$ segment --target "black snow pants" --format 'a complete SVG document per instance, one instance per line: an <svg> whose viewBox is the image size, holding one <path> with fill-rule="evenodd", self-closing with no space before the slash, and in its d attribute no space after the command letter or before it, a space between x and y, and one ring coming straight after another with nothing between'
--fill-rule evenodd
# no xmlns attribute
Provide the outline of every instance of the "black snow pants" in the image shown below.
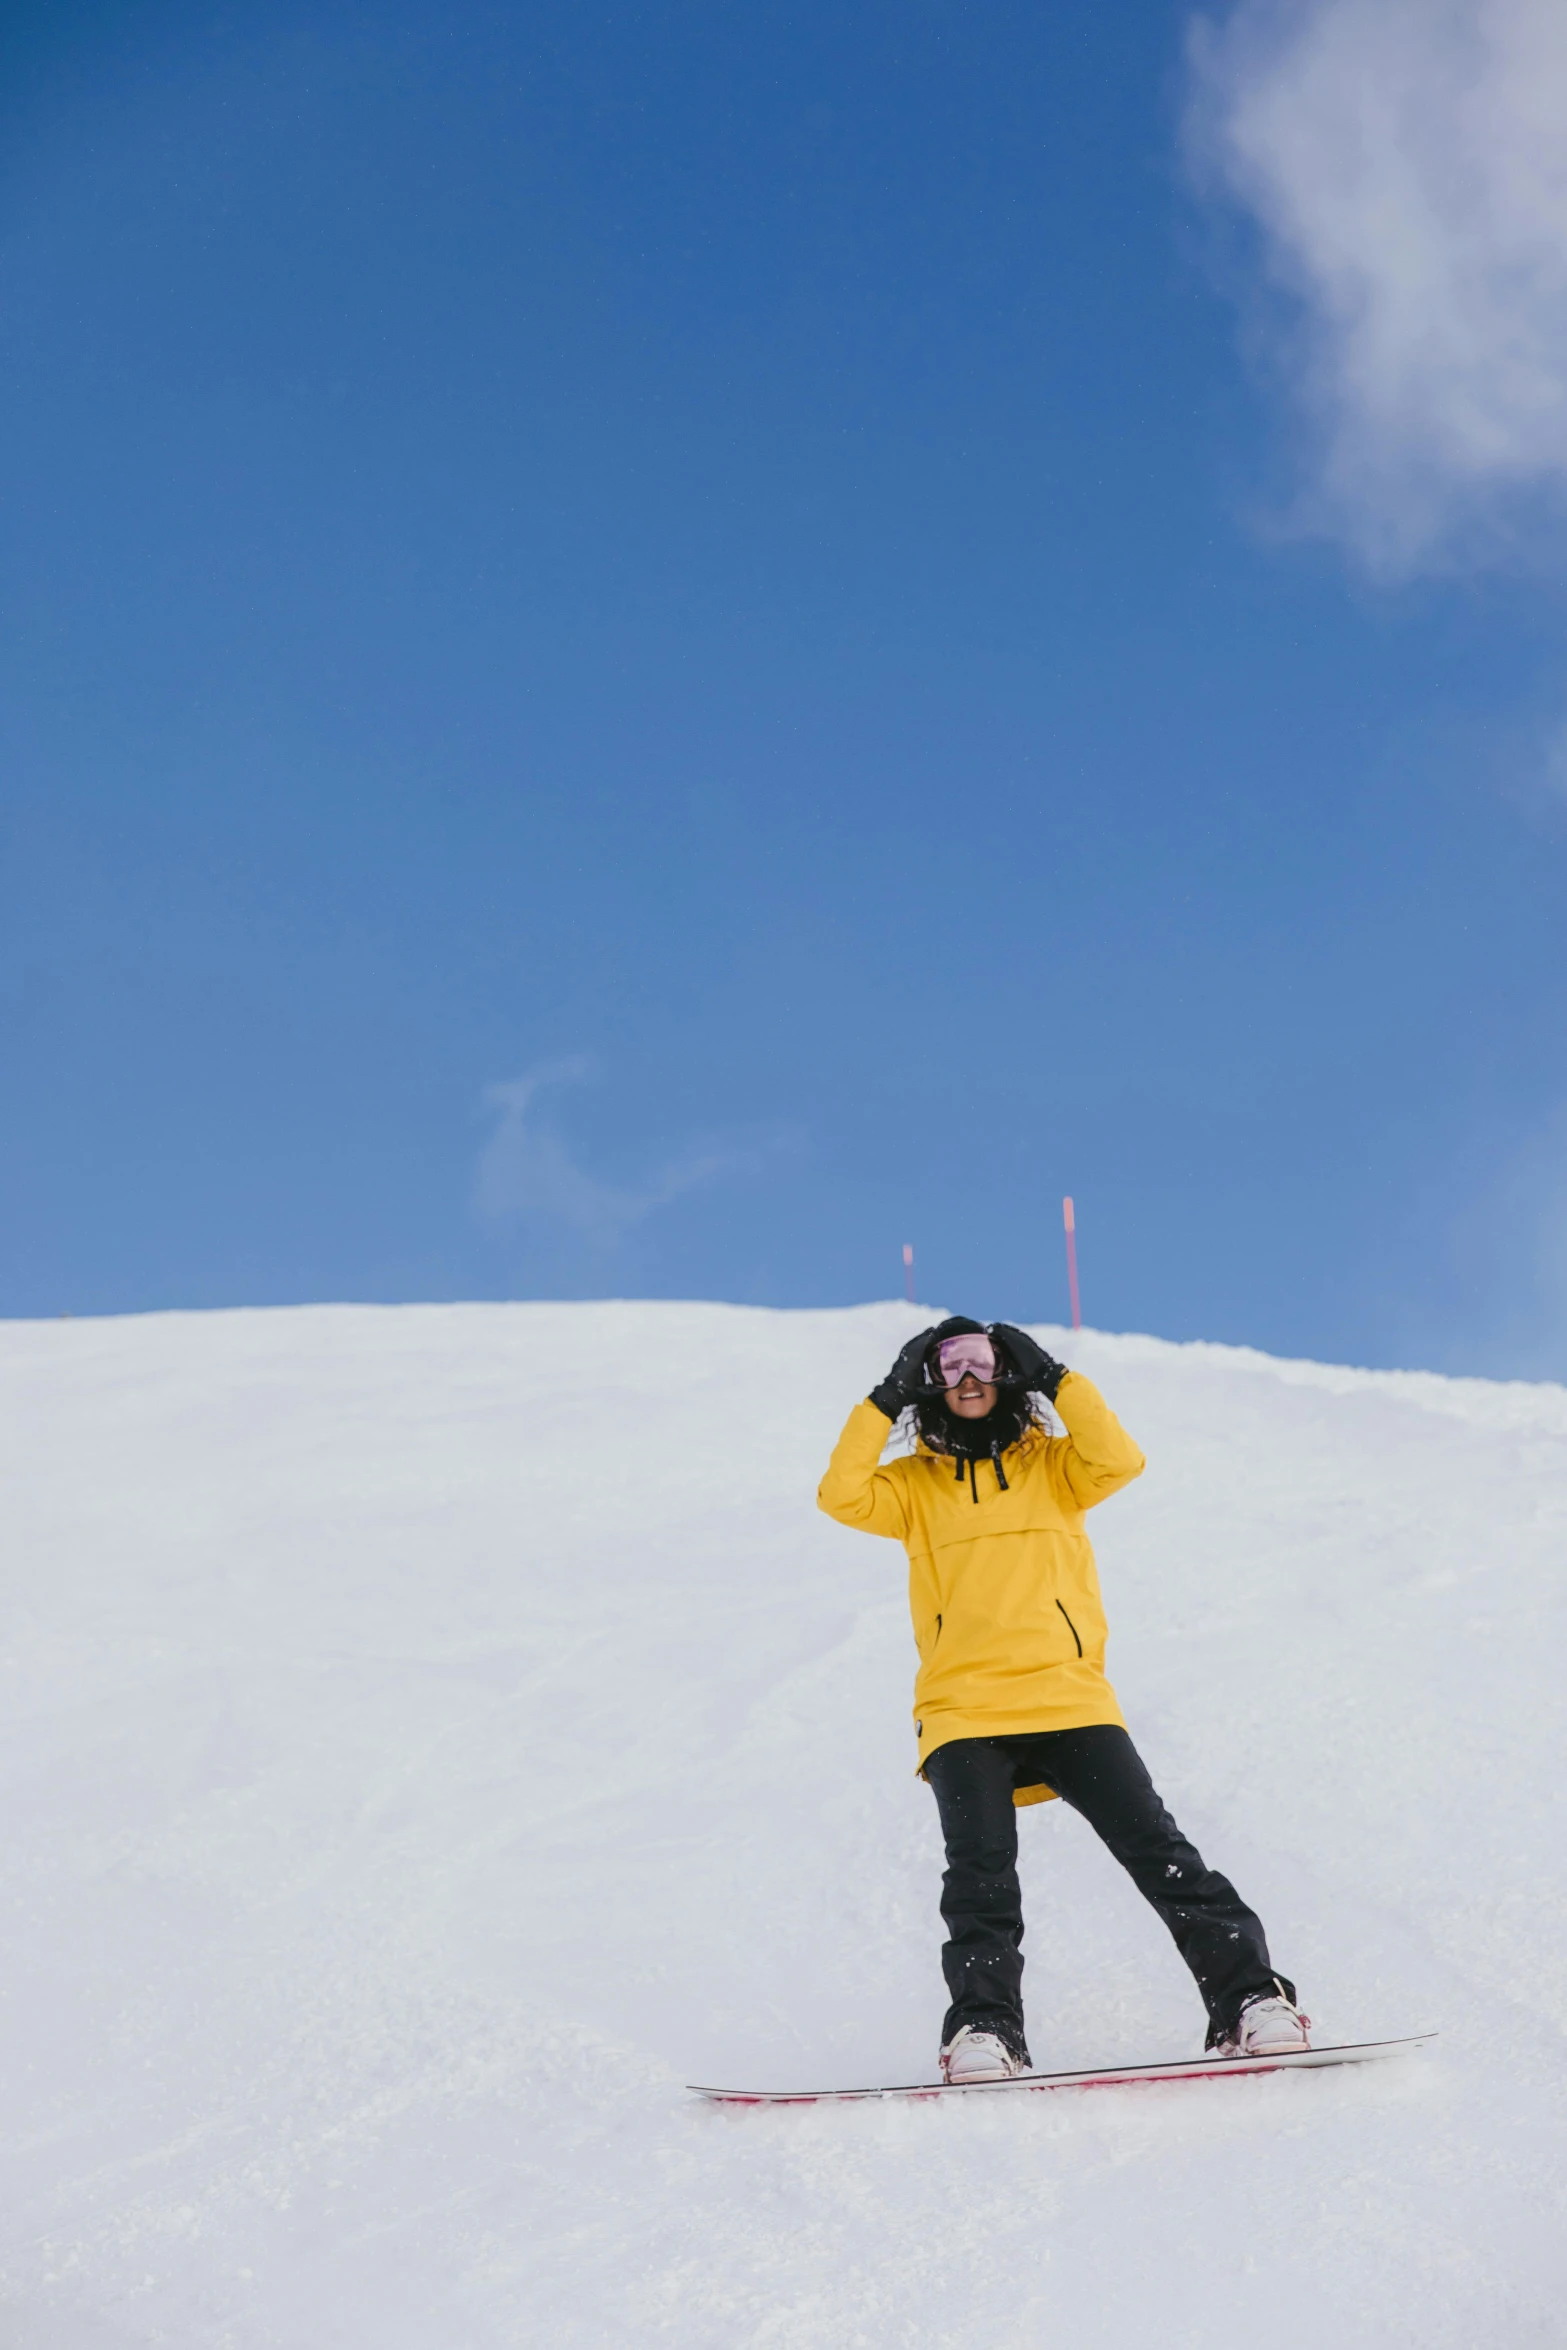
<svg viewBox="0 0 1567 2350"><path fill-rule="evenodd" d="M935 1750L924 1767L938 1805L947 1854L941 1909L949 1937L943 1949L943 1969L951 2000L942 2035L945 2045L963 2025L995 2033L1027 2063L1021 1988L1023 1935L1014 1788L1046 1784L1089 1823L1167 1925L1209 2011L1209 2047L1232 2030L1247 1999L1281 1989L1293 2001L1294 1987L1274 1973L1261 1923L1224 1876L1208 1868L1165 1809L1127 1732L1118 1726L1093 1726L1059 1731L956 1740Z"/></svg>

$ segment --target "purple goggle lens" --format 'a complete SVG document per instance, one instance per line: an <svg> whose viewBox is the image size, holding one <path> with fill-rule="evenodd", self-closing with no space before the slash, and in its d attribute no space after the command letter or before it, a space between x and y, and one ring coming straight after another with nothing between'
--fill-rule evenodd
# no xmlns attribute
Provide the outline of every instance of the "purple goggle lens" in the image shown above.
<svg viewBox="0 0 1567 2350"><path fill-rule="evenodd" d="M971 1374L982 1384L993 1384L997 1376L997 1361L993 1344L988 1336L978 1333L960 1335L946 1339L938 1347L936 1359L936 1385L946 1389L958 1387L965 1376Z"/></svg>

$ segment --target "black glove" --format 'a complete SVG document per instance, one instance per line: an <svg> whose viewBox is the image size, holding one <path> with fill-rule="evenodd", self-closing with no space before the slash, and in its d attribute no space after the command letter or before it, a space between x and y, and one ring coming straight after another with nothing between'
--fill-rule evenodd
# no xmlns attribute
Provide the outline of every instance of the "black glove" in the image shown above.
<svg viewBox="0 0 1567 2350"><path fill-rule="evenodd" d="M896 1420L906 1407L927 1384L923 1375L924 1360L935 1326L931 1326L910 1340L903 1346L886 1378L870 1391L869 1400L891 1420Z"/></svg>
<svg viewBox="0 0 1567 2350"><path fill-rule="evenodd" d="M1066 1374L1066 1367L1052 1357L1021 1329L1009 1324L998 1322L989 1326L992 1338L999 1343L1012 1362L1026 1389L1042 1393L1053 1403L1062 1380Z"/></svg>

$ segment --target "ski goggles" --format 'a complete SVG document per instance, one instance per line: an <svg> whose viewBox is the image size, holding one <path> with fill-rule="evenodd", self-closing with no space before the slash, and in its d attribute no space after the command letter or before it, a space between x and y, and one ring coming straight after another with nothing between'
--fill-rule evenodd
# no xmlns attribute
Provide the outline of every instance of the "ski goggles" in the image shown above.
<svg viewBox="0 0 1567 2350"><path fill-rule="evenodd" d="M964 1378L971 1375L983 1385L995 1384L1003 1374L992 1339L984 1333L969 1333L948 1338L939 1345L931 1368L934 1384L943 1389L957 1388Z"/></svg>

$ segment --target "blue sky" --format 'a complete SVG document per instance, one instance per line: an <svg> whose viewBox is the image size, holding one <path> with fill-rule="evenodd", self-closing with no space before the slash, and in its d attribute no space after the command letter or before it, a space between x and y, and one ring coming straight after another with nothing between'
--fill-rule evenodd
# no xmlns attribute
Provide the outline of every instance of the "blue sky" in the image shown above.
<svg viewBox="0 0 1567 2350"><path fill-rule="evenodd" d="M0 50L0 430L3 825L0 1311L19 1316L339 1298L680 1295L806 1306L896 1294L909 1239L923 1295L979 1314L1062 1315L1060 1197L1075 1194L1089 1319L1325 1357L1567 1377L1567 687L1563 667L1567 204L1532 146L1534 93L1567 87L1567 42L1517 0L1443 0L1447 39L1411 40L1400 0L1222 11L1204 34L1183 6L623 4L90 7L13 9Z"/></svg>

